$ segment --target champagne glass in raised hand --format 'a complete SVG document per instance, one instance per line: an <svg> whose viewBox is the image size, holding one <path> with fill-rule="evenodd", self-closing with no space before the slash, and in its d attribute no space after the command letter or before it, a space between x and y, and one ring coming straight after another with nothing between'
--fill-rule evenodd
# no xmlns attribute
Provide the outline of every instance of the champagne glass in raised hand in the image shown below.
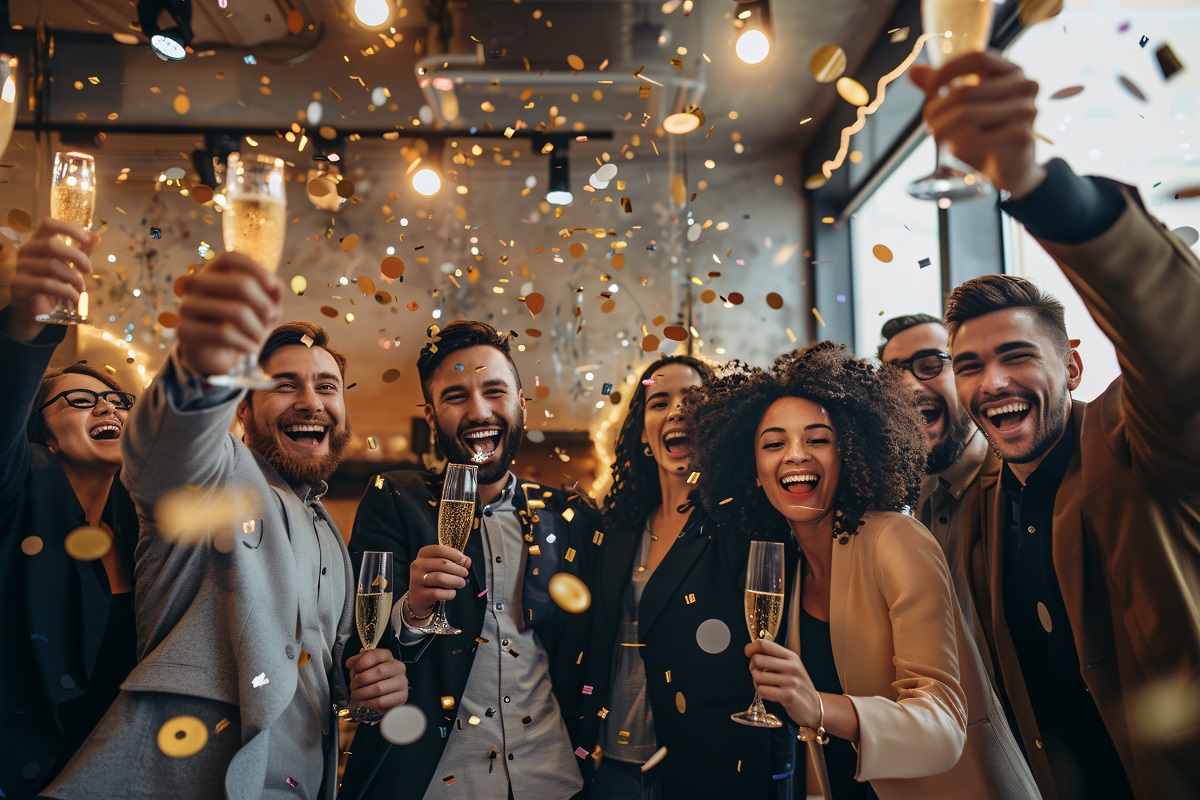
<svg viewBox="0 0 1200 800"><path fill-rule="evenodd" d="M438 513L438 544L463 552L474 524L477 489L478 465L449 464L446 469L443 491ZM462 634L461 630L450 625L445 614L445 601L439 601L436 605L434 618L429 625L413 628L415 632L426 634Z"/></svg>
<svg viewBox="0 0 1200 800"><path fill-rule="evenodd" d="M18 62L16 57L5 54L0 54L0 156L2 156L11 138L15 125L18 108L17 98L16 73Z"/></svg>
<svg viewBox="0 0 1200 800"><path fill-rule="evenodd" d="M753 541L750 548L745 595L745 613L751 640L765 639L774 642L781 622L784 602L784 548L782 543ZM766 710L757 690L749 710L730 715L735 722L756 727L777 728L782 726L780 719Z"/></svg>
<svg viewBox="0 0 1200 800"><path fill-rule="evenodd" d="M925 48L932 66L937 69L953 58L974 52L984 52L989 40L993 9L993 0L922 0L922 24L926 35ZM909 184L907 190L910 195L918 199L938 201L940 207L947 208L952 201L973 199L985 196L991 190L991 184L985 175L948 156L939 144L934 172Z"/></svg>
<svg viewBox="0 0 1200 800"><path fill-rule="evenodd" d="M359 571L356 593L355 616L356 626L363 650L374 649L379 645L390 619L392 609L393 587L393 556L392 552L365 551ZM351 708L351 718L359 722L374 724L382 718L383 712L356 705Z"/></svg>
<svg viewBox="0 0 1200 800"><path fill-rule="evenodd" d="M56 152L51 185L51 216L55 219L73 223L85 229L90 228L93 220L96 201L96 187L94 159L90 155L77 152ZM51 312L35 316L36 322L66 325L79 324L86 321L87 311L87 293L82 292L77 306L62 299Z"/></svg>
<svg viewBox="0 0 1200 800"><path fill-rule="evenodd" d="M225 250L240 252L252 258L269 272L275 273L281 263L285 239L286 212L284 160L270 156L233 154L229 155L226 173L225 207L222 213L222 227ZM274 382L259 369L256 354L247 357L238 368L225 375L209 376L208 381L213 385L259 390L272 388Z"/></svg>

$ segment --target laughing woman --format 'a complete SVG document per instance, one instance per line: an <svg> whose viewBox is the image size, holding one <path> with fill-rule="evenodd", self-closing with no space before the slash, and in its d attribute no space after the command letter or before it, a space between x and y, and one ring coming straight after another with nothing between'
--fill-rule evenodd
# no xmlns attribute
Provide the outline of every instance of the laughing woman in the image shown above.
<svg viewBox="0 0 1200 800"><path fill-rule="evenodd" d="M8 387L0 396L0 653L0 740L5 744L0 763L0 786L9 798L33 797L59 772L105 712L137 658L132 599L133 552L139 526L133 504L117 477L121 465L120 436L133 398L111 376L81 364L43 373L67 329L37 322L34 316L52 310L60 298L76 299L83 282L76 270L91 274L88 255L98 239L69 223L47 220L19 251L10 307L0 311L0 361L8 371ZM85 525L93 527L93 553L68 552L63 543L70 532ZM70 247L58 234L81 244Z"/></svg>
<svg viewBox="0 0 1200 800"><path fill-rule="evenodd" d="M800 562L789 590L780 637L787 644L761 640L746 647L755 686L765 700L781 704L803 741L828 738L828 744L809 747L827 764L832 798L1018 798L1017 783L1004 777L1019 767L1006 761L990 729L967 728L956 641L959 614L943 553L931 534L913 518L894 511L915 501L925 458L917 411L898 371L849 357L841 345L824 342L781 357L771 370L736 382L717 380L684 404L690 430L705 432L692 454L703 502L722 522L766 538L790 531L800 549Z"/></svg>
<svg viewBox="0 0 1200 800"><path fill-rule="evenodd" d="M743 727L729 720L753 692L743 648L749 641L742 613L742 592L749 539L736 530L719 530L700 508L689 505L690 452L695 443L685 436L680 408L685 392L712 379L709 367L694 358L673 355L654 362L634 386L629 408L617 440L613 488L605 502L605 525L598 582L593 588L594 635L590 658L591 705L585 709L584 727L599 763L589 783L590 800L718 797L773 798L790 789L792 739L766 730Z"/></svg>

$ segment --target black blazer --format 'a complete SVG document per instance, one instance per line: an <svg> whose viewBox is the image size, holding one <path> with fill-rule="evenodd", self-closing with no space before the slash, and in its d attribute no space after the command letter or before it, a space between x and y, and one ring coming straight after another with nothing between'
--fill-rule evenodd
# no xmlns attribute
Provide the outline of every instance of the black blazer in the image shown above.
<svg viewBox="0 0 1200 800"><path fill-rule="evenodd" d="M422 797L434 775L446 743L441 731L452 726L470 672L485 609L485 599L479 596L485 585L484 557L479 535L469 537L466 552L473 562L467 585L447 606L447 617L464 633L429 637L417 647L399 648L390 626L380 646L391 646L408 665L409 703L422 709L429 723L425 733L416 743L402 747L393 746L381 737L377 726L359 725L345 770L339 799L393 800ZM579 724L591 613L569 614L554 603L548 592L549 579L558 572L569 572L590 583L590 566L600 540L598 514L578 497L518 479L514 498L527 542L539 549L528 558L523 587L524 617L547 649L552 686L574 748L580 745ZM394 552L395 603L408 589L409 565L421 547L437 543L437 502L441 493L440 476L409 470L398 470L373 477L357 511L349 547L352 552L377 550ZM455 706L443 709L441 697L454 696Z"/></svg>
<svg viewBox="0 0 1200 800"><path fill-rule="evenodd" d="M639 609L639 653L643 658L657 744L668 752L657 768L664 800L706 798L772 798L789 796L794 765L795 737L785 732L744 726L730 720L730 715L748 708L755 694L744 649L750 640L744 613L744 589L750 537L732 529L719 528L697 507L645 587ZM595 688L585 707L583 735L589 749L598 744L602 712L611 698L611 673L625 591L629 583L643 530L618 529L607 532L601 551L597 588L592 598L596 616L587 681ZM718 654L707 653L697 643L697 629L708 620L718 620L729 629L730 643Z"/></svg>
<svg viewBox="0 0 1200 800"><path fill-rule="evenodd" d="M112 599L103 563L75 561L62 546L67 534L88 522L59 460L48 448L28 443L25 427L41 377L64 334L61 326L49 326L32 344L21 343L0 332L0 364L5 366L9 387L0 393L0 739L0 788L11 798L34 797L70 757L65 745L79 746L100 716L73 714L66 730L60 712L66 703L82 703L101 714L118 694L119 685L137 660L135 648L98 666L97 659L110 622ZM133 553L138 531L137 511L118 477L114 480L104 518L113 530L119 555L133 573ZM41 551L30 556L22 551L22 542L31 535L41 538ZM132 644L136 636L130 615L117 636ZM5 328L8 311L0 312L0 331Z"/></svg>

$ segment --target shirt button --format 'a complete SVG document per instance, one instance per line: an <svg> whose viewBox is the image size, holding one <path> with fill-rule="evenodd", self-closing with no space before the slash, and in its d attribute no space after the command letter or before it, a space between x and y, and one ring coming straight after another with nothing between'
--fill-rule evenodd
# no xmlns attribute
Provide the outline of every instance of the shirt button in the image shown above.
<svg viewBox="0 0 1200 800"><path fill-rule="evenodd" d="M1038 749L1043 749L1044 745L1041 739L1035 739L1035 744Z"/></svg>
<svg viewBox="0 0 1200 800"><path fill-rule="evenodd" d="M60 679L60 684L63 689L70 690L75 688L76 684L73 678L69 675L63 675Z"/></svg>
<svg viewBox="0 0 1200 800"><path fill-rule="evenodd" d="M495 610L499 611L503 611L504 608L503 603L497 602L494 606Z"/></svg>
<svg viewBox="0 0 1200 800"><path fill-rule="evenodd" d="M949 523L949 521L948 517L944 516L943 516L939 518L939 523L944 525Z"/></svg>
<svg viewBox="0 0 1200 800"><path fill-rule="evenodd" d="M1031 525L1027 527L1027 532L1031 534L1032 534L1036 533L1036 527Z"/></svg>
<svg viewBox="0 0 1200 800"><path fill-rule="evenodd" d="M490 506L484 506L482 513L488 517L492 516L492 511Z"/></svg>
<svg viewBox="0 0 1200 800"><path fill-rule="evenodd" d="M322 567L321 574L323 575L327 574L327 569L326 567Z"/></svg>
<svg viewBox="0 0 1200 800"><path fill-rule="evenodd" d="M504 696L503 698L503 702L507 704L511 702L511 697L509 696Z"/></svg>
<svg viewBox="0 0 1200 800"><path fill-rule="evenodd" d="M286 654L289 659L294 659L294 649L292 645L287 645L285 649Z"/></svg>
<svg viewBox="0 0 1200 800"><path fill-rule="evenodd" d="M507 647L510 643L509 639L505 638L501 641L502 646Z"/></svg>
<svg viewBox="0 0 1200 800"><path fill-rule="evenodd" d="M495 560L497 564L498 563L502 563L502 557L500 556L496 556Z"/></svg>
<svg viewBox="0 0 1200 800"><path fill-rule="evenodd" d="M507 757L510 761L514 760L514 755L510 753Z"/></svg>

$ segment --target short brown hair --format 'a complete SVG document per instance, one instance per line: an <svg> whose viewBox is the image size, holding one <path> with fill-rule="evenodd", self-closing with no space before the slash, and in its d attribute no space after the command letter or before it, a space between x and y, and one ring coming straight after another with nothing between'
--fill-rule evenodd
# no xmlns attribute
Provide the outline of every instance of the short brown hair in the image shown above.
<svg viewBox="0 0 1200 800"><path fill-rule="evenodd" d="M30 409L39 409L49 398L56 380L66 375L84 375L99 381L114 391L122 392L126 391L115 378L106 372L88 366L84 360L62 368L51 368L44 373ZM32 415L27 422L27 432L29 440L38 444L45 444L50 436L50 432L44 418L44 409Z"/></svg>
<svg viewBox="0 0 1200 800"><path fill-rule="evenodd" d="M341 376L344 382L347 365L347 358L343 353L330 347L328 333L319 325L306 321L293 321L279 326L269 336L261 351L259 361L264 364L274 352L283 346L303 344L312 347L320 347L331 355L338 367Z"/></svg>
<svg viewBox="0 0 1200 800"><path fill-rule="evenodd" d="M969 280L954 289L947 303L945 322L951 344L963 323L993 312L1015 308L1027 308L1035 315L1051 338L1058 354L1065 355L1071 347L1066 328L1063 304L1056 298L1029 280L1011 275L991 274Z"/></svg>
<svg viewBox="0 0 1200 800"><path fill-rule="evenodd" d="M501 334L492 326L484 322L469 320L454 320L442 329L430 328L430 339L421 349L417 363L417 367L424 399L428 403L432 402L429 392L429 382L438 365L453 352L479 345L492 347L502 353L512 369L517 389L521 388L520 376L510 353L511 348L509 341L513 334Z"/></svg>

